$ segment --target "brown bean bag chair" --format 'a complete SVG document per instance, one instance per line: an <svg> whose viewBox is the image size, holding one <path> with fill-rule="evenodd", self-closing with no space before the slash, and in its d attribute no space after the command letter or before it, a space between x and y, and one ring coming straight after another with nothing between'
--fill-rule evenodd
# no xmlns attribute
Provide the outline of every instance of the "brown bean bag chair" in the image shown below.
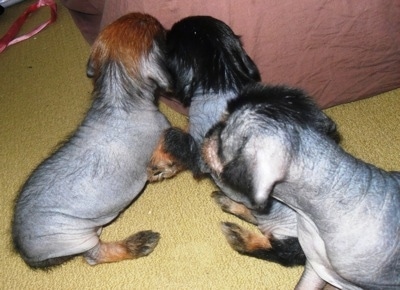
<svg viewBox="0 0 400 290"><path fill-rule="evenodd" d="M265 83L286 84L303 88L324 108L368 97L400 87L400 0L378 1L329 1L325 0L279 1L234 1L224 0L218 1L196 0L189 1L127 0L62 0L61 2L68 8L82 34L89 43L93 42L100 29L124 14L134 11L145 12L155 16L168 29L179 19L192 15L209 15L217 18L228 24L236 34L241 36L244 46L259 68ZM180 112L187 112L177 103L163 100Z"/></svg>

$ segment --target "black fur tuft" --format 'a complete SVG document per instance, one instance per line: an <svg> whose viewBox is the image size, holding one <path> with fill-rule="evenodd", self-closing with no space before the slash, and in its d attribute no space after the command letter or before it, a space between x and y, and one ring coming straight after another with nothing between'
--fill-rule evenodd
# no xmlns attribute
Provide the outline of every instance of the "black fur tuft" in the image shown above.
<svg viewBox="0 0 400 290"><path fill-rule="evenodd" d="M171 29L167 34L167 59L169 68L175 83L174 90L178 99L185 105L189 105L194 94L197 90L202 89L202 93L212 91L216 92L237 91L250 82L260 81L261 79L258 69L254 63L244 50L239 37L234 34L230 27L223 22L210 16L191 16L183 19L173 25Z"/></svg>
<svg viewBox="0 0 400 290"><path fill-rule="evenodd" d="M272 238L270 240L272 248L268 249L262 249L249 253L242 253L242 254L254 257L260 259L278 263L284 266L289 267L297 266L301 265L305 265L306 257L303 251L297 238L289 238L280 240Z"/></svg>
<svg viewBox="0 0 400 290"><path fill-rule="evenodd" d="M192 171L193 175L197 177L201 176L201 171L199 167L200 161L197 159L201 157L197 153L199 150L195 141L191 135L187 133L180 129L172 127L166 130L164 134L164 143L165 149L168 153L172 155L186 168Z"/></svg>
<svg viewBox="0 0 400 290"><path fill-rule="evenodd" d="M227 183L230 187L236 191L241 193L249 197L252 201L255 206L255 203L253 197L253 177L252 172L249 172L249 168L246 164L246 160L244 160L243 155L239 152L237 156L227 164L225 165L220 177L222 181Z"/></svg>
<svg viewBox="0 0 400 290"><path fill-rule="evenodd" d="M314 128L320 132L329 136L336 141L339 141L336 126L333 120L320 110L314 101L302 90L285 86L271 86L259 84L251 84L244 88L238 97L229 102L228 107L228 112L230 113L244 106L252 108L258 114L282 123L294 123L304 126L309 126Z"/></svg>

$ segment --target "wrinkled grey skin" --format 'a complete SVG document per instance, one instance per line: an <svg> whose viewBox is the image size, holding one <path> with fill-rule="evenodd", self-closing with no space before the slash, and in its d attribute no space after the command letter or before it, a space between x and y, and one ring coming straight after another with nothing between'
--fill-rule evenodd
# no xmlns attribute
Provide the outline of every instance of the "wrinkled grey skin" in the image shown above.
<svg viewBox="0 0 400 290"><path fill-rule="evenodd" d="M140 70L143 74L134 79L130 77L121 64L111 61L103 65L100 76L95 81L93 96L93 103L82 123L70 139L53 154L36 168L23 187L16 202L12 231L15 246L27 264L34 267L46 267L46 260L54 258L75 255L87 252L98 245L101 228L116 218L139 194L145 186L147 179L146 168L152 153L163 131L169 127L169 122L159 111L155 103L155 93L159 88L164 89L170 86L169 75L163 72L163 68L158 67L156 60L161 58L160 49L155 45L148 57L143 59ZM90 60L88 66L88 75L93 74Z"/></svg>
<svg viewBox="0 0 400 290"><path fill-rule="evenodd" d="M189 133L193 138L199 148L200 148L206 134L213 126L219 122L226 111L227 103L236 96L235 92L230 92L223 94L213 93L205 94L201 93L197 93L193 96L188 116L190 121L189 126ZM201 170L204 174L209 172L209 168L203 164L203 160L200 160L201 166Z"/></svg>
<svg viewBox="0 0 400 290"><path fill-rule="evenodd" d="M281 121L258 116L251 107L241 108L231 114L220 130L214 130L206 140L204 149L217 158L208 164L214 171L213 176L227 196L251 209L262 209L271 196L290 206L296 213L298 238L307 258L306 267L296 289L321 289L327 282L340 289L400 289L400 172L388 172L366 163L348 154L329 138L307 125L293 123L289 124ZM225 168L234 160L250 174L239 181L250 186L252 190L246 194L233 189L232 184L239 183L223 175Z"/></svg>

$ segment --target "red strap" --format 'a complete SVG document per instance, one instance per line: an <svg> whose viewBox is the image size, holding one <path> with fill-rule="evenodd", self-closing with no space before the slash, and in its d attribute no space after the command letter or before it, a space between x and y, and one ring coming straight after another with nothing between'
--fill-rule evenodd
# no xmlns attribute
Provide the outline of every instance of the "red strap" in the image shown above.
<svg viewBox="0 0 400 290"><path fill-rule="evenodd" d="M39 32L52 23L57 19L57 6L54 0L40 0L35 3L28 7L28 8L12 25L4 36L0 40L0 53L4 51L8 46L12 45L27 39L31 37ZM26 34L16 38L16 36L20 30L29 15L38 9L45 6L49 6L51 10L51 16L49 20L44 23L40 25L30 32Z"/></svg>

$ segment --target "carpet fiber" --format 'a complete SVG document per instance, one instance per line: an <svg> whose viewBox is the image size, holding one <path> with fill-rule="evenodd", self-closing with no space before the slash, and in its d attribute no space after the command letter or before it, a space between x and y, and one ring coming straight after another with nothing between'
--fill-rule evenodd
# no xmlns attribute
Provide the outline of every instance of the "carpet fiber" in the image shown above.
<svg viewBox="0 0 400 290"><path fill-rule="evenodd" d="M256 231L256 229L221 211L209 196L215 188L209 180L195 181L187 171L170 180L148 185L141 196L113 223L103 230L102 239L106 241L122 239L137 231L150 229L161 233L161 241L151 255L141 259L91 267L79 257L49 272L31 270L13 250L10 240L10 227L14 200L20 187L34 168L63 140L74 130L82 119L90 103L91 83L85 76L85 67L90 48L84 41L65 8L58 4L58 21L33 38L8 48L0 56L0 177L1 203L0 250L2 254L0 265L0 288L5 289L236 289L293 289L302 272L302 267L285 268L275 264L239 255L230 248L220 230L220 221L232 221ZM400 170L400 89L371 98L325 110L337 123L343 138L342 144L346 150L364 160L389 170ZM0 36L32 1L26 1L9 8L0 18ZM187 119L161 103L161 109L175 126L184 127ZM48 18L48 9L44 8L29 19L28 29Z"/></svg>

